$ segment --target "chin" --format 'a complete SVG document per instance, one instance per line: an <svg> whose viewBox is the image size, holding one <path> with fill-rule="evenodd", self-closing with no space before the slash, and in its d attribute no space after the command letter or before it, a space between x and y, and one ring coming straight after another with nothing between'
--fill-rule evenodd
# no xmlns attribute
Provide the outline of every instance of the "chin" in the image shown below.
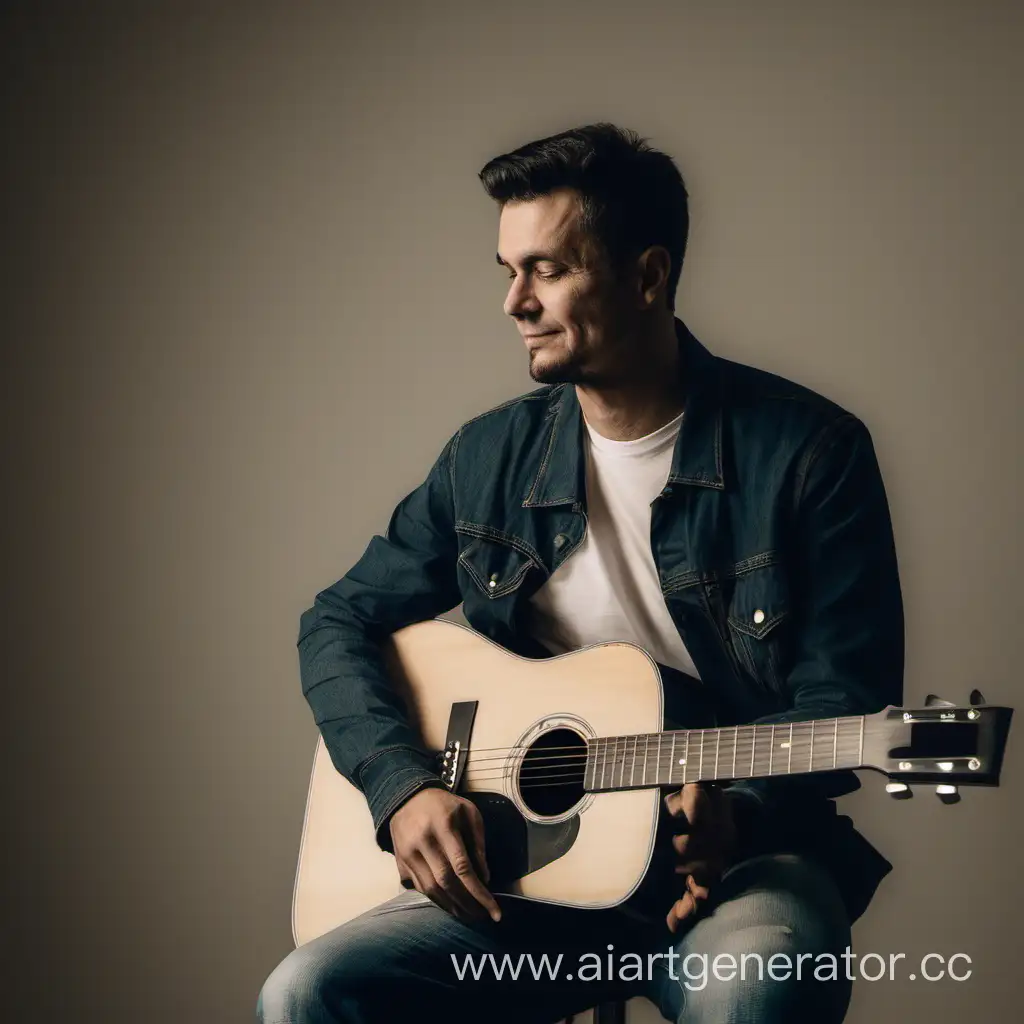
<svg viewBox="0 0 1024 1024"><path fill-rule="evenodd" d="M541 384L583 383L586 379L580 368L570 362L560 362L542 363L535 359L530 362L529 373L533 380Z"/></svg>

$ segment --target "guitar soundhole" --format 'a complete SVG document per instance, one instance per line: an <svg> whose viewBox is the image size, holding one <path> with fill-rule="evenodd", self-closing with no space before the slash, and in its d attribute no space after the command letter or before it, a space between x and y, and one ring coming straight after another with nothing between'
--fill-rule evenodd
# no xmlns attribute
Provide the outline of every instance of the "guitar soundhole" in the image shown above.
<svg viewBox="0 0 1024 1024"><path fill-rule="evenodd" d="M519 771L519 789L522 800L528 809L540 816L556 816L570 809L584 797L583 783L587 749L586 741L581 735L567 728L559 728L543 734L528 747Z"/></svg>

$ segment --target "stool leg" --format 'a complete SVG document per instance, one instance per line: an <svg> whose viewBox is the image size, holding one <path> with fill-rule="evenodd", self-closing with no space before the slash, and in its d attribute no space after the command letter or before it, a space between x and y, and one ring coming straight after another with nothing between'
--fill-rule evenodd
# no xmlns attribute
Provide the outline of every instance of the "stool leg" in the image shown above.
<svg viewBox="0 0 1024 1024"><path fill-rule="evenodd" d="M595 1024L626 1024L626 1004L624 1000L598 1004L594 1009L593 1019Z"/></svg>

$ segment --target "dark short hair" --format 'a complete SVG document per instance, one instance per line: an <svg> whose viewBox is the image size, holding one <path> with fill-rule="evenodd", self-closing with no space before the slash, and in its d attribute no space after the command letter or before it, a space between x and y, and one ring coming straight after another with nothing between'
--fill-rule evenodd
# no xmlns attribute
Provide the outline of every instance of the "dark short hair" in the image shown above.
<svg viewBox="0 0 1024 1024"><path fill-rule="evenodd" d="M599 243L613 269L621 269L652 245L665 246L672 262L665 296L672 311L688 236L689 225L688 194L681 174L670 156L655 149L634 132L603 121L575 128L525 145L490 160L478 174L487 194L503 206L506 202L531 200L563 188L575 189L580 195L580 226L588 238Z"/></svg>

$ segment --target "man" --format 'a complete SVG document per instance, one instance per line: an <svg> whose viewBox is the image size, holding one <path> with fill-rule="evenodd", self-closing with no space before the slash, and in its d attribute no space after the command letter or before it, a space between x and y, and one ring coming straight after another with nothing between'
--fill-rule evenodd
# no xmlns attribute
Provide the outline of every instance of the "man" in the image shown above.
<svg viewBox="0 0 1024 1024"><path fill-rule="evenodd" d="M489 889L482 823L474 804L442 787L433 762L409 726L380 660L379 643L391 632L459 605L472 627L521 656L541 657L608 640L636 641L666 668L667 724L701 713L719 724L810 719L871 712L902 697L903 607L887 502L869 436L860 420L798 384L712 356L673 313L688 228L687 193L675 163L630 132L599 123L540 140L488 162L479 177L500 208L497 261L511 279L504 308L523 336L533 377L542 387L468 421L446 444L425 482L397 506L385 537L375 537L358 563L303 615L299 640L302 686L336 768L365 793L382 848L392 851L408 893L292 952L270 976L259 998L263 1022L365 1022L449 1017L475 1021L553 1021L603 1001L644 993L670 1021L840 1022L851 990L845 962L818 974L797 958L834 964L850 943L850 925L889 866L838 816L830 798L857 784L836 775L775 778L668 793L656 860L640 893L620 908L589 912L493 896ZM453 965L467 954L541 952L564 955L558 979L459 980ZM570 979L570 962L607 950L637 952L649 966L641 978ZM791 972L736 971L742 954L789 957ZM713 977L694 968L733 955Z"/></svg>

